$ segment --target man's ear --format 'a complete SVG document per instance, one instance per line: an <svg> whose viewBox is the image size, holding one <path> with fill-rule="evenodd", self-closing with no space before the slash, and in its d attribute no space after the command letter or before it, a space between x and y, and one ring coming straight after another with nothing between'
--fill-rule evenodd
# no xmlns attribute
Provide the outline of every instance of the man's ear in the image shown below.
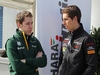
<svg viewBox="0 0 100 75"><path fill-rule="evenodd" d="M77 21L77 17L76 15L73 19Z"/></svg>
<svg viewBox="0 0 100 75"><path fill-rule="evenodd" d="M17 26L19 29L21 26L21 25L18 21Z"/></svg>

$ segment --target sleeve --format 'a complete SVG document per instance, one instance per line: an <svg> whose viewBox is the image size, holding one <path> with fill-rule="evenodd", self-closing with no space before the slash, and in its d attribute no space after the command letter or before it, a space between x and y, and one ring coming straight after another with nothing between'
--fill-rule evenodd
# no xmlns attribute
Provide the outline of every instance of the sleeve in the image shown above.
<svg viewBox="0 0 100 75"><path fill-rule="evenodd" d="M36 42L37 40L37 49L39 51L37 52L42 51L43 54L42 57L36 58L26 58L26 63L32 66L39 67L45 67L47 64L47 58L45 52L44 52L40 43L37 39Z"/></svg>
<svg viewBox="0 0 100 75"><path fill-rule="evenodd" d="M33 67L29 66L22 62L21 62L19 57L18 54L16 46L17 44L13 41L15 40L9 39L6 43L5 45L8 58L13 70L20 73L28 73L36 71Z"/></svg>
<svg viewBox="0 0 100 75"><path fill-rule="evenodd" d="M63 60L61 66L59 67L58 74L56 75L65 75L66 73L66 66L67 62L66 55L63 57Z"/></svg>
<svg viewBox="0 0 100 75"><path fill-rule="evenodd" d="M83 74L84 75L94 75L97 68L97 57L96 46L93 39L90 37L88 37L85 42L85 56L86 60L87 68Z"/></svg>
<svg viewBox="0 0 100 75"><path fill-rule="evenodd" d="M58 63L59 61L58 66L59 68L62 63L63 57L63 53L61 49L60 52L59 60Z"/></svg>

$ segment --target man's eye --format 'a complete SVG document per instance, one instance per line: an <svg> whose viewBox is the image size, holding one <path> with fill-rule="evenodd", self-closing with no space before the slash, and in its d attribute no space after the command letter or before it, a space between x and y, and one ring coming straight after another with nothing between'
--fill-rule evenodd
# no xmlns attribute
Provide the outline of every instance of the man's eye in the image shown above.
<svg viewBox="0 0 100 75"><path fill-rule="evenodd" d="M26 22L26 25L30 25L29 21L27 24Z"/></svg>
<svg viewBox="0 0 100 75"><path fill-rule="evenodd" d="M26 23L26 25L34 24L32 23L34 22L30 22Z"/></svg>
<svg viewBox="0 0 100 75"><path fill-rule="evenodd" d="M67 20L69 19L62 19L66 21Z"/></svg>
<svg viewBox="0 0 100 75"><path fill-rule="evenodd" d="M30 23L33 24L33 22Z"/></svg>

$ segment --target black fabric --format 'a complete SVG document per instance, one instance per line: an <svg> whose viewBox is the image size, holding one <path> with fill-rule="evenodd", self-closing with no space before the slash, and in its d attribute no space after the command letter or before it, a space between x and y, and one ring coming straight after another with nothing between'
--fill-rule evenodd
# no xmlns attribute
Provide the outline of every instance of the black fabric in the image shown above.
<svg viewBox="0 0 100 75"><path fill-rule="evenodd" d="M82 24L79 25L81 26L72 33L68 32L71 33L67 35L69 36L65 38L62 44L62 51L61 53L63 53L63 58L61 57L60 58L60 60L63 59L62 62L62 65L60 62L61 66L59 68L59 70L58 75L94 75L95 72L97 68L97 61L96 57L97 59L96 53L91 54L87 53L90 51L94 51L96 52L95 45L94 41L91 37L83 28ZM62 56L62 54L61 55L59 56Z"/></svg>

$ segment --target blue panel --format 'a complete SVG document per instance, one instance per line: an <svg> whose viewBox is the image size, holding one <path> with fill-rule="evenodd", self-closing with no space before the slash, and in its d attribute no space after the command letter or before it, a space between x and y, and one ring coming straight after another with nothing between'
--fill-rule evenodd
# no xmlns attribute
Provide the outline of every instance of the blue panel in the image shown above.
<svg viewBox="0 0 100 75"><path fill-rule="evenodd" d="M4 7L0 6L0 48L2 48L2 30L3 28L2 29L3 23L2 24L3 21L3 8Z"/></svg>

